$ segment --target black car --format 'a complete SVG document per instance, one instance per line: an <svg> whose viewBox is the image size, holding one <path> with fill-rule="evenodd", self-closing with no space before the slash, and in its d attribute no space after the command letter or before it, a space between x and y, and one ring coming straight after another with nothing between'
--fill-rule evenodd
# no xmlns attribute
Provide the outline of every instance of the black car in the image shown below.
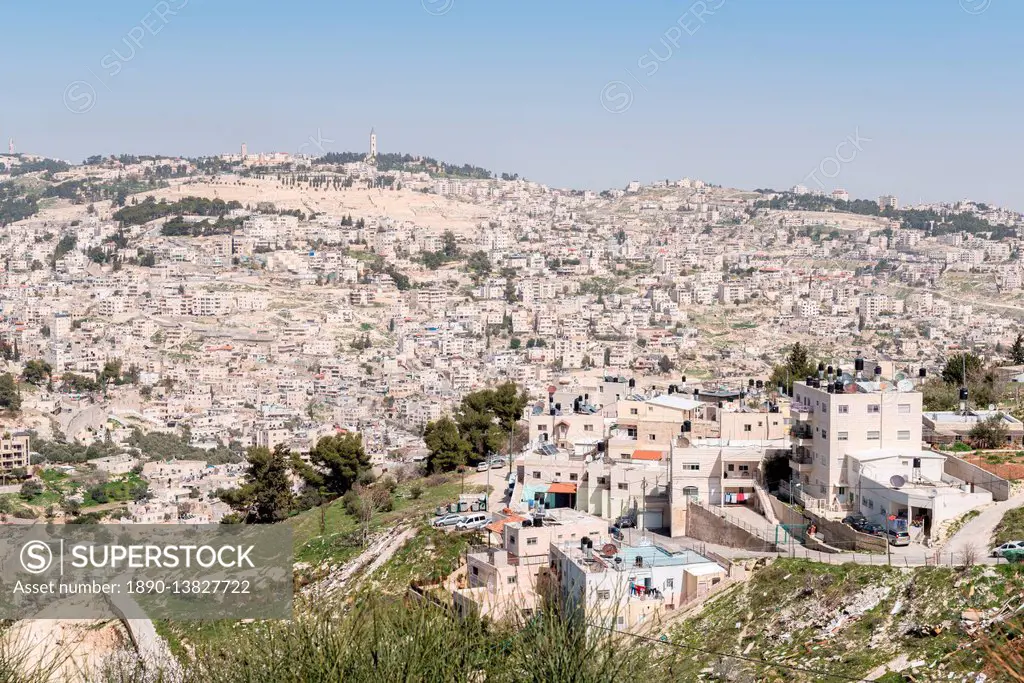
<svg viewBox="0 0 1024 683"><path fill-rule="evenodd" d="M882 536L886 533L885 529L881 524L873 523L867 523L859 530L865 533L877 536Z"/></svg>
<svg viewBox="0 0 1024 683"><path fill-rule="evenodd" d="M849 515L843 518L842 522L855 528L863 527L867 523L867 519L863 515L855 514L853 515Z"/></svg>
<svg viewBox="0 0 1024 683"><path fill-rule="evenodd" d="M617 519L614 525L619 528L636 528L637 524L635 518L629 517L625 517Z"/></svg>

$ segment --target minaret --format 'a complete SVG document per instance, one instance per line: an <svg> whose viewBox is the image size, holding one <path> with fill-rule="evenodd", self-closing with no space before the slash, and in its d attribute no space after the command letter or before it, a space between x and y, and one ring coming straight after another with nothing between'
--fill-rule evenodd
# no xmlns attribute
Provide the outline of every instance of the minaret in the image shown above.
<svg viewBox="0 0 1024 683"><path fill-rule="evenodd" d="M12 137L10 138L9 139L9 154L14 156L15 152L15 147L14 138Z"/></svg>
<svg viewBox="0 0 1024 683"><path fill-rule="evenodd" d="M371 127L370 138L370 147L369 158L374 160L377 156L377 137L374 129Z"/></svg>
<svg viewBox="0 0 1024 683"><path fill-rule="evenodd" d="M245 142L241 143L241 157L242 161L246 161L248 156L247 149L247 145Z"/></svg>

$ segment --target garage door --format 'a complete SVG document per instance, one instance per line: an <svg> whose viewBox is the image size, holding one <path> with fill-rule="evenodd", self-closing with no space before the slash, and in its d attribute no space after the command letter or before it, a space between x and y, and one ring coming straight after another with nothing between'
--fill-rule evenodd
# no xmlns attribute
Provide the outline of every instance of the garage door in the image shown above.
<svg viewBox="0 0 1024 683"><path fill-rule="evenodd" d="M642 519L642 528L654 530L660 529L664 526L663 521L663 511L659 509L657 510L647 510L643 512Z"/></svg>

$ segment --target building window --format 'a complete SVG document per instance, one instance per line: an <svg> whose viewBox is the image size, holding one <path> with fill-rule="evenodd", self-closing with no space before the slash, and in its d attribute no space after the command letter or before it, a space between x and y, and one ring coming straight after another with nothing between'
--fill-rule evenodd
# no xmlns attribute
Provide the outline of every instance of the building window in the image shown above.
<svg viewBox="0 0 1024 683"><path fill-rule="evenodd" d="M517 579L517 577L513 575L514 576L511 576L507 577L507 583L510 584L515 584Z"/></svg>
<svg viewBox="0 0 1024 683"><path fill-rule="evenodd" d="M880 431L867 431L867 440L880 440Z"/></svg>
<svg viewBox="0 0 1024 683"><path fill-rule="evenodd" d="M836 488L838 489L838 495L845 495L846 493L846 487L840 486Z"/></svg>
<svg viewBox="0 0 1024 683"><path fill-rule="evenodd" d="M822 429L821 432L821 438L823 439L827 438L827 435L826 430Z"/></svg>
<svg viewBox="0 0 1024 683"><path fill-rule="evenodd" d="M539 431L546 431L546 425L544 424L540 424L537 426L538 430Z"/></svg>
<svg viewBox="0 0 1024 683"><path fill-rule="evenodd" d="M608 481L607 482L607 477L598 477L597 481L599 485L607 485Z"/></svg>
<svg viewBox="0 0 1024 683"><path fill-rule="evenodd" d="M868 414L875 414L880 413L880 404L868 404L867 409Z"/></svg>
<svg viewBox="0 0 1024 683"><path fill-rule="evenodd" d="M588 424L584 425L584 431L587 432L592 432L593 430L593 425L591 424Z"/></svg>
<svg viewBox="0 0 1024 683"><path fill-rule="evenodd" d="M667 578L665 582L665 589L669 590L673 589L674 585L674 579L672 578Z"/></svg>
<svg viewBox="0 0 1024 683"><path fill-rule="evenodd" d="M538 537L528 537L527 540L527 545L529 546L533 546L537 545L538 541Z"/></svg>
<svg viewBox="0 0 1024 683"><path fill-rule="evenodd" d="M478 575L479 574L479 570L478 567L474 566L473 568L472 566L472 572L474 576Z"/></svg>
<svg viewBox="0 0 1024 683"><path fill-rule="evenodd" d="M698 499L699 493L697 487L692 486L688 486L683 488L682 492L683 496L690 499L695 501Z"/></svg>
<svg viewBox="0 0 1024 683"><path fill-rule="evenodd" d="M597 593L597 598L600 600L610 600L610 590L598 590Z"/></svg>
<svg viewBox="0 0 1024 683"><path fill-rule="evenodd" d="M630 410L630 414L633 415L637 415L638 413L638 409L634 408L631 408Z"/></svg>
<svg viewBox="0 0 1024 683"><path fill-rule="evenodd" d="M911 404L898 404L898 414L911 414Z"/></svg>
<svg viewBox="0 0 1024 683"><path fill-rule="evenodd" d="M744 432L751 432L752 430L752 425L749 424L745 424L744 427Z"/></svg>
<svg viewBox="0 0 1024 683"><path fill-rule="evenodd" d="M617 485L618 490L628 490L628 483L619 482Z"/></svg>
<svg viewBox="0 0 1024 683"><path fill-rule="evenodd" d="M841 431L837 433L837 437L838 441L847 441L848 439L848 432L842 431Z"/></svg>
<svg viewBox="0 0 1024 683"><path fill-rule="evenodd" d="M657 440L657 438L655 434L649 434L649 441L653 442Z"/></svg>
<svg viewBox="0 0 1024 683"><path fill-rule="evenodd" d="M541 477L541 472L539 471L533 471L532 476L533 474L533 478L538 479Z"/></svg>
<svg viewBox="0 0 1024 683"><path fill-rule="evenodd" d="M848 414L849 412L849 405L842 404L844 405L838 405L838 413L841 414Z"/></svg>
<svg viewBox="0 0 1024 683"><path fill-rule="evenodd" d="M570 473L569 477L570 481L577 481L578 479L578 474L574 473Z"/></svg>
<svg viewBox="0 0 1024 683"><path fill-rule="evenodd" d="M700 464L687 463L682 465L682 469L686 471L700 471Z"/></svg>

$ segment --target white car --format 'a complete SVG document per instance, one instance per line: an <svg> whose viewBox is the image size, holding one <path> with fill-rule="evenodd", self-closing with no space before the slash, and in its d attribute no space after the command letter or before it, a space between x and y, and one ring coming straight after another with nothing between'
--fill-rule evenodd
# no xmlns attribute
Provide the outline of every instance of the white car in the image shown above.
<svg viewBox="0 0 1024 683"><path fill-rule="evenodd" d="M490 465L487 461L477 464L477 472L485 472L490 469Z"/></svg>
<svg viewBox="0 0 1024 683"><path fill-rule="evenodd" d="M1024 551L1024 541L1010 541L994 548L992 552L992 556L997 557L1003 557L1006 552L1015 550Z"/></svg>
<svg viewBox="0 0 1024 683"><path fill-rule="evenodd" d="M455 528L460 531L469 530L473 530L482 528L491 521L490 515L483 513L472 513L456 524Z"/></svg>
<svg viewBox="0 0 1024 683"><path fill-rule="evenodd" d="M452 513L438 518L433 521L433 527L446 527L456 525L465 519L465 515Z"/></svg>

